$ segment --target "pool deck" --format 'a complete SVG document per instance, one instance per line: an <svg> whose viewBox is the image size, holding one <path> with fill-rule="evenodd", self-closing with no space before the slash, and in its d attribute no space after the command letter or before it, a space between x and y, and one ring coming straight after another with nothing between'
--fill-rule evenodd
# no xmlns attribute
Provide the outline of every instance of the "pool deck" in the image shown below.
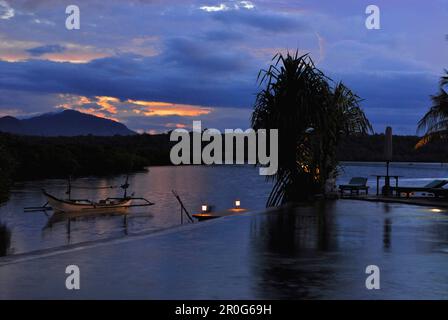
<svg viewBox="0 0 448 320"><path fill-rule="evenodd" d="M443 249L446 243L433 228L418 229L421 236L415 237L415 224L408 225L409 214L419 217L428 216L426 220L416 220L431 226L440 222L437 218L409 207L393 216L379 204L367 205L359 201L348 200L320 203L304 207L246 213L178 227L154 233L135 235L113 240L93 242L27 254L0 258L0 299L351 299L405 299L448 298L448 284L446 280L448 265L447 254ZM381 290L367 290L365 286L365 267L371 263L381 265ZM70 264L80 268L80 290L67 290L65 284L67 275L65 271Z"/></svg>
<svg viewBox="0 0 448 320"><path fill-rule="evenodd" d="M448 201L444 199L440 199L424 197L408 197L410 198L403 197L399 197L389 196L391 197L383 196L355 195L357 196L345 196L340 199L357 200L375 202L391 203L395 203L413 205L421 206L432 207L448 208Z"/></svg>

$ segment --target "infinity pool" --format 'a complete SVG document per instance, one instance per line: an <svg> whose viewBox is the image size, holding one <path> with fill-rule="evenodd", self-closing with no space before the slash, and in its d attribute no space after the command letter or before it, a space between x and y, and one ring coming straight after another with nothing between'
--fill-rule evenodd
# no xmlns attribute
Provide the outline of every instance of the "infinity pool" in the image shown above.
<svg viewBox="0 0 448 320"><path fill-rule="evenodd" d="M153 299L422 299L448 299L448 213L440 209L396 204L375 203L352 200L321 201L310 205L268 212L251 213L173 228L167 231L107 241L94 242L69 248L52 249L36 254L0 258L0 298L101 298L124 299L136 298ZM81 290L74 292L65 289L65 267L72 264L79 266L82 278ZM367 265L377 265L380 271L380 290L368 290L365 285Z"/></svg>

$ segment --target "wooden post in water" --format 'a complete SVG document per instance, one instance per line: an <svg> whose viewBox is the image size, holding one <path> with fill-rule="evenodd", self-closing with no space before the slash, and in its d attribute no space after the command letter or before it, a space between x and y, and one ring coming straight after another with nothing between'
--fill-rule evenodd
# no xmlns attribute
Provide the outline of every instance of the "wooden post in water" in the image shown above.
<svg viewBox="0 0 448 320"><path fill-rule="evenodd" d="M185 211L186 216L187 216L191 223L194 223L194 221L193 219L185 207L179 196L175 191L176 190L172 190L172 192L175 197L178 201L181 207L181 212L180 210L181 218L181 224L183 224L183 214Z"/></svg>
<svg viewBox="0 0 448 320"><path fill-rule="evenodd" d="M383 195L387 196L391 195L390 187L390 183L389 170L390 161L392 161L392 153L393 155L392 146L392 130L391 126L386 128L385 137L385 147L384 154L386 162L386 170L385 185L383 191Z"/></svg>

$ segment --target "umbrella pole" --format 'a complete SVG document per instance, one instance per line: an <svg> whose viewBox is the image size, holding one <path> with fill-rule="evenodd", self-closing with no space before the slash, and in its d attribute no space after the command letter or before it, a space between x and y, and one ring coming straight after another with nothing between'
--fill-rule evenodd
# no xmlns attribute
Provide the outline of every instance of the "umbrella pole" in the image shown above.
<svg viewBox="0 0 448 320"><path fill-rule="evenodd" d="M384 190L385 195L389 196L390 194L390 182L389 171L389 167L390 161L387 161L386 164L387 164L386 166L387 170L386 168L385 186L385 190Z"/></svg>
<svg viewBox="0 0 448 320"><path fill-rule="evenodd" d="M387 176L389 179L389 165L390 161L387 161Z"/></svg>
<svg viewBox="0 0 448 320"><path fill-rule="evenodd" d="M389 168L390 162L392 159L392 138L393 138L392 134L392 130L391 126L386 128L385 137L385 151L386 169L385 184L383 190L383 195L388 196L392 195L391 194L390 181L389 172Z"/></svg>

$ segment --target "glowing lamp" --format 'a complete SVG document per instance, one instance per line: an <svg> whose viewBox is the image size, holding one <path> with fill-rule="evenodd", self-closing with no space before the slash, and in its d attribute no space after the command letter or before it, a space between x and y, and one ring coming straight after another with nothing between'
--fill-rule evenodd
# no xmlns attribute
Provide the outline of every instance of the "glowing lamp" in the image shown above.
<svg viewBox="0 0 448 320"><path fill-rule="evenodd" d="M236 200L235 203L235 208L240 208L241 204L241 201L240 200Z"/></svg>
<svg viewBox="0 0 448 320"><path fill-rule="evenodd" d="M204 213L208 212L208 206L206 205L202 205L201 207L201 211Z"/></svg>

